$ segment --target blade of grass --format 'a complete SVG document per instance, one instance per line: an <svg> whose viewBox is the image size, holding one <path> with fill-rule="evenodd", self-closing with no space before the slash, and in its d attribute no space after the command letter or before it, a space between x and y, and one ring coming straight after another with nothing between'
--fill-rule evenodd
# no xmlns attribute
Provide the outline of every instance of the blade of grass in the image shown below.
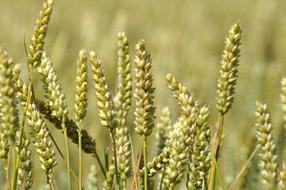
<svg viewBox="0 0 286 190"><path fill-rule="evenodd" d="M212 154L213 159L212 157L213 160L216 172L216 173L218 177L219 182L222 189L223 190L225 190L222 180L219 170L216 158L215 159L214 154ZM215 187L216 186L212 187L215 188ZM214 179L215 181L215 178Z"/></svg>
<svg viewBox="0 0 286 190"><path fill-rule="evenodd" d="M258 150L258 147L256 147L251 154L245 163L242 167L238 174L237 175L234 180L229 187L228 190L230 190L234 189L235 186L238 182L247 168L248 168L251 161L254 157Z"/></svg>

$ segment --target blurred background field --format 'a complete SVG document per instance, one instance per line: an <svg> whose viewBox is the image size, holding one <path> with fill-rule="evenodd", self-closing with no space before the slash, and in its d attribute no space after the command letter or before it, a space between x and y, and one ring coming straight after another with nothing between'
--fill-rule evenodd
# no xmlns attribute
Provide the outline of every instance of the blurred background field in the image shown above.
<svg viewBox="0 0 286 190"><path fill-rule="evenodd" d="M165 105L170 105L173 115L176 115L177 108L165 81L165 76L168 72L172 73L193 92L196 98L200 98L203 103L211 107L210 124L213 129L218 116L215 109L216 83L224 39L230 25L239 20L244 30L238 83L233 108L226 118L225 133L221 163L225 185L229 185L247 158L250 150L254 143L255 131L254 123L255 101L259 100L269 104L272 115L276 140L281 144L279 151L285 142L282 134L282 117L279 99L280 81L281 77L286 74L286 1L280 0L242 0L238 1L228 0L199 1L189 0L92 0L55 0L54 12L49 27L46 48L54 63L69 102L69 111L72 118L75 87L76 59L81 48L94 49L103 60L103 64L110 87L114 87L116 79L116 44L117 32L125 30L129 38L132 58L134 55L134 46L139 39L144 38L152 55L156 94L157 116ZM6 49L16 62L20 62L24 71L26 66L25 60L24 39L29 43L34 24L42 5L43 1L35 0L0 0L0 45ZM111 145L106 130L99 125L95 97L92 80L90 80L88 115L84 126L97 141L99 152L103 154L103 147ZM57 186L60 190L65 187L66 177L63 163L59 158L60 164L57 168ZM84 164L86 176L90 167L96 161L86 154ZM133 142L136 154L141 146L138 136L137 140ZM58 139L63 139L62 134L52 129L52 134ZM76 146L72 145L74 154L73 159L75 164L77 159ZM34 189L39 189L41 180L34 183ZM129 123L132 134L134 127L131 116ZM38 168L36 163L33 168L37 172L41 172ZM36 96L42 93L36 89ZM27 74L23 71L23 77L27 78ZM77 163L72 170L77 171ZM63 143L57 140L62 148ZM41 85L38 79L37 86ZM36 176L41 179L41 175Z"/></svg>

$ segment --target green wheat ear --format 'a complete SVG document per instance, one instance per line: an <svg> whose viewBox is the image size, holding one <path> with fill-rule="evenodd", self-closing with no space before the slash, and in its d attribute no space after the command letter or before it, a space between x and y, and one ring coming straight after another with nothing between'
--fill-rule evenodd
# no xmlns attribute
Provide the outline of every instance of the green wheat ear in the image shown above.
<svg viewBox="0 0 286 190"><path fill-rule="evenodd" d="M134 96L136 103L134 115L135 115L135 123L136 127L135 130L140 136L144 136L146 137L150 135L154 126L154 121L155 117L154 115L155 111L154 102L154 89L152 85L153 81L151 70L151 58L149 54L146 49L144 40L140 40L136 45L135 50L136 50L135 65L135 89Z"/></svg>
<svg viewBox="0 0 286 190"><path fill-rule="evenodd" d="M0 157L7 158L7 155L10 143L15 144L15 139L16 133L19 128L19 123L17 107L16 92L16 88L14 84L13 75L14 65L12 59L8 58L7 52L2 48L0 46L0 121L1 125L0 130L0 134L1 138L0 143Z"/></svg>
<svg viewBox="0 0 286 190"><path fill-rule="evenodd" d="M190 189L202 189L207 179L210 167L211 158L210 145L210 129L207 123L208 118L209 114L209 110L207 106L203 106L198 109L198 112L196 118L196 130L193 144L190 156L191 161L189 164L189 168L187 178L187 188Z"/></svg>
<svg viewBox="0 0 286 190"><path fill-rule="evenodd" d="M90 60L92 67L93 74L93 78L95 82L95 85L94 85L96 92L97 103L99 110L99 116L101 120L100 121L102 125L103 126L109 129L114 129L116 126L114 122L114 114L113 105L111 99L111 95L108 89L108 88L105 75L103 70L101 66L101 62L93 50L90 53Z"/></svg>
<svg viewBox="0 0 286 190"><path fill-rule="evenodd" d="M41 11L35 25L33 34L31 38L31 40L28 51L28 62L29 66L33 71L38 66L39 66L41 61L42 55L44 48L45 39L48 27L48 23L49 23L52 12L53 4L53 0L46 0L44 3Z"/></svg>
<svg viewBox="0 0 286 190"><path fill-rule="evenodd" d="M235 87L238 75L238 69L240 53L240 47L242 34L242 30L239 24L240 23L235 23L231 28L229 31L228 35L225 40L224 50L223 53L221 63L221 67L219 72L220 74L218 81L217 88L217 101L216 106L218 111L223 115L224 115L228 112L232 105L234 98Z"/></svg>
<svg viewBox="0 0 286 190"><path fill-rule="evenodd" d="M76 87L75 106L75 120L79 128L81 125L86 114L87 104L87 90L88 92L87 85L87 61L88 57L87 52L86 50L81 50L79 53L79 59L77 62L77 68Z"/></svg>
<svg viewBox="0 0 286 190"><path fill-rule="evenodd" d="M50 135L46 124L44 120L37 109L35 104L33 103L28 103L27 106L27 110L26 115L27 125L31 128L32 132L32 135L34 139L34 145L37 149L37 152L40 158L41 165L41 169L45 172L47 180L47 183L49 183L51 188L52 188L54 184L53 169L57 164L57 160L55 158L55 153L53 149L52 148L52 143L49 138L50 138Z"/></svg>
<svg viewBox="0 0 286 190"><path fill-rule="evenodd" d="M268 185L271 187L276 184L277 174L277 162L276 147L275 143L273 139L272 130L272 125L270 115L267 104L263 104L259 102L256 102L256 123L255 125L257 130L256 135L257 139L257 143L260 149L259 155L260 159L260 163L259 164L260 168L260 172L263 179L263 183Z"/></svg>
<svg viewBox="0 0 286 190"><path fill-rule="evenodd" d="M196 123L195 122L195 118L197 111L198 106L197 105L198 103L194 101L193 97L188 91L186 87L181 84L169 73L166 77L168 84L169 89L172 90L174 96L177 101L180 108L180 116L178 120L174 125L173 129L170 133L169 139L167 140L166 149L170 151L170 157L169 162L165 169L165 174L164 183L165 187L169 187L172 189L182 180L185 169L188 163L190 153L191 149L194 139Z"/></svg>
<svg viewBox="0 0 286 190"><path fill-rule="evenodd" d="M129 173L130 175L131 161L131 144L129 130L127 126L127 118L128 112L131 106L132 92L132 86L131 67L129 51L129 44L127 36L123 31L118 34L118 53L117 51L118 59L118 67L117 71L118 77L118 91L116 96L114 99L115 110L116 112L115 117L117 122L116 135L116 147L118 155L117 157L118 167L123 188L126 188L126 184Z"/></svg>
<svg viewBox="0 0 286 190"><path fill-rule="evenodd" d="M43 84L43 87L45 91L45 97L46 101L51 109L52 113L51 114L56 117L64 119L67 115L68 111L67 110L66 98L64 93L62 91L62 87L59 82L58 76L57 76L52 62L45 52L43 52L41 62L38 68L38 71L41 75Z"/></svg>

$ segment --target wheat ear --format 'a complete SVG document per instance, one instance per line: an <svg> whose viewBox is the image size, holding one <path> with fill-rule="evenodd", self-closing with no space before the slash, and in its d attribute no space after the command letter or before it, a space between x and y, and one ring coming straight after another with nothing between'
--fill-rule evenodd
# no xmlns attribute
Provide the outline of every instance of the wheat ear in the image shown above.
<svg viewBox="0 0 286 190"><path fill-rule="evenodd" d="M190 156L190 160L187 178L187 188L191 190L200 189L202 189L205 184L203 183L207 181L208 174L210 167L211 156L210 151L210 129L207 123L208 118L209 114L209 110L207 106L203 106L198 109L198 113L196 119L196 128L194 140Z"/></svg>
<svg viewBox="0 0 286 190"><path fill-rule="evenodd" d="M153 79L151 72L151 57L149 53L148 53L146 49L144 40L140 40L135 47L136 54L135 61L135 89L134 96L136 103L134 115L135 115L135 130L138 134L144 138L144 144L143 148L144 156L144 165L145 169L144 176L144 189L147 190L148 188L148 182L147 159L147 138L152 132L154 125L154 121L155 117L154 115L155 111L154 102L154 89L152 85Z"/></svg>
<svg viewBox="0 0 286 190"><path fill-rule="evenodd" d="M276 147L275 143L273 139L272 130L272 125L270 115L267 104L263 104L259 102L256 102L256 123L255 125L257 130L256 131L257 143L259 147L259 156L260 160L259 162L260 172L263 179L263 183L273 188L276 182L277 178L277 162Z"/></svg>
<svg viewBox="0 0 286 190"><path fill-rule="evenodd" d="M34 71L36 67L40 65L41 60L44 47L45 39L48 27L48 23L49 23L52 12L53 6L53 0L46 0L43 5L42 10L41 10L38 18L36 21L36 25L35 25L33 34L31 38L31 40L28 51L28 60L29 66L33 72Z"/></svg>
<svg viewBox="0 0 286 190"><path fill-rule="evenodd" d="M129 44L127 36L123 31L118 34L118 53L117 51L118 59L117 68L118 91L114 99L114 103L116 112L115 117L117 121L116 136L117 161L118 165L118 169L120 174L120 178L122 183L122 187L126 190L126 184L127 178L130 173L131 159L131 144L129 136L129 130L127 126L127 115L129 110L131 106L132 92L132 86L131 67L129 51Z"/></svg>
<svg viewBox="0 0 286 190"><path fill-rule="evenodd" d="M62 88L60 84L52 63L51 61L45 52L42 55L42 59L40 64L38 68L38 72L42 75L43 86L45 90L45 97L47 102L48 102L52 112L50 113L54 116L61 119L61 126L64 133L65 142L66 150L67 172L68 176L68 185L69 189L71 189L70 164L70 153L68 139L66 122L68 112L67 107L65 95L62 91Z"/></svg>
<svg viewBox="0 0 286 190"><path fill-rule="evenodd" d="M87 51L82 49L79 53L79 58L77 62L77 69L76 86L75 107L75 120L78 127L79 148L78 152L79 160L79 184L78 188L81 189L82 187L82 153L81 149L82 145L82 135L83 121L86 114L87 104L87 58L88 60Z"/></svg>
<svg viewBox="0 0 286 190"><path fill-rule="evenodd" d="M240 49L242 34L242 30L240 25L238 22L232 25L225 40L223 55L222 53L221 66L219 72L219 78L217 84L217 98L216 107L219 113L218 123L216 128L214 144L212 148L213 158L211 166L211 169L208 182L208 189L213 189L215 186L216 171L215 167L215 163L219 156L220 147L222 139L222 134L224 122L224 116L230 109L234 100L235 87L237 82L239 61L240 55Z"/></svg>

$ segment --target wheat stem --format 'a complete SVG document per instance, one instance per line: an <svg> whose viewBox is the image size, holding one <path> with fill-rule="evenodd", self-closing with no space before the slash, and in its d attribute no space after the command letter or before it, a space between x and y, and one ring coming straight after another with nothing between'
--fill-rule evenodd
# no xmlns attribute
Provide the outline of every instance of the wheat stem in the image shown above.
<svg viewBox="0 0 286 190"><path fill-rule="evenodd" d="M216 170L215 165L215 158L217 161L219 154L220 146L222 138L223 127L224 121L224 117L221 113L219 116L218 123L215 135L215 141L214 146L212 151L213 155L213 157L210 172L209 182L208 189L211 190L215 189Z"/></svg>
<svg viewBox="0 0 286 190"><path fill-rule="evenodd" d="M147 137L144 138L144 143L143 147L144 151L143 149L144 164L144 190L148 190L148 175L147 160Z"/></svg>
<svg viewBox="0 0 286 190"><path fill-rule="evenodd" d="M117 156L116 144L115 129L111 129L110 131L111 131L110 133L111 135L113 147L114 157L115 174L116 180L116 189L119 190L120 190L120 179L118 171Z"/></svg>
<svg viewBox="0 0 286 190"><path fill-rule="evenodd" d="M66 153L67 169L68 182L68 186L69 190L73 189L72 188L71 179L70 172L71 174L70 167L70 153L68 139L67 134L67 130L65 124L65 116L62 121L62 126L64 134L65 142Z"/></svg>

